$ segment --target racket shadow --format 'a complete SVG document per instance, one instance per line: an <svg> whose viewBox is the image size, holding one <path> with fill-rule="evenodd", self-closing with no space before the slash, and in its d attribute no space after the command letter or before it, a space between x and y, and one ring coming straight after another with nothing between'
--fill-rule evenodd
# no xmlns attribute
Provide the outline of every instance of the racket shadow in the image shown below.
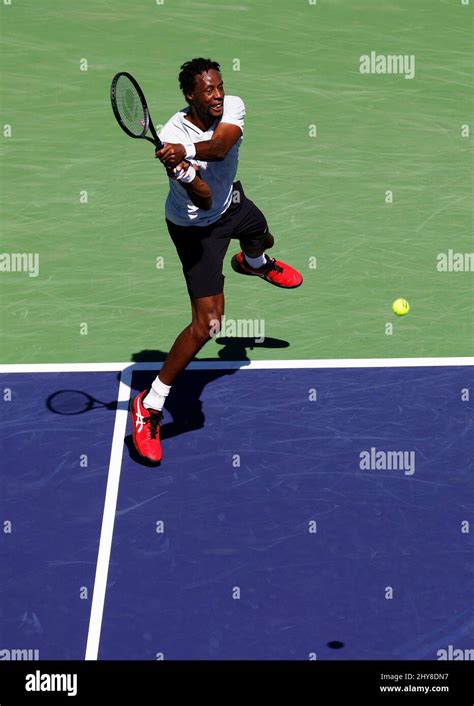
<svg viewBox="0 0 474 706"><path fill-rule="evenodd" d="M104 402L81 390L69 389L62 389L50 394L46 400L46 406L50 412L63 416L75 416L90 412L96 409L107 409L113 411L117 410L118 406L117 399L110 402Z"/></svg>

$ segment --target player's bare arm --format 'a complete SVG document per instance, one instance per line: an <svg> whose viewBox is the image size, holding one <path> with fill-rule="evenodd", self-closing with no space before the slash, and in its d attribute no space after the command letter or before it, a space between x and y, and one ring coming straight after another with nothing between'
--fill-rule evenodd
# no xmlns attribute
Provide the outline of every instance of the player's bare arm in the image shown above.
<svg viewBox="0 0 474 706"><path fill-rule="evenodd" d="M212 192L208 185L200 178L199 174L196 170L196 177L189 183L180 183L186 191L193 204L199 208L205 210L210 210L212 206Z"/></svg>
<svg viewBox="0 0 474 706"><path fill-rule="evenodd" d="M167 174L172 179L179 181L180 185L185 189L190 199L195 206L204 210L209 210L212 206L212 192L209 186L202 179L198 170L193 167L186 161L182 161L174 168L170 167L166 167Z"/></svg>
<svg viewBox="0 0 474 706"><path fill-rule="evenodd" d="M230 150L242 135L242 131L238 126L227 123L220 123L215 131L212 139L195 144L196 153L194 158L204 161L222 161ZM157 150L156 155L166 166L174 167L186 157L186 148L184 144L177 144L166 144L163 149Z"/></svg>
<svg viewBox="0 0 474 706"><path fill-rule="evenodd" d="M234 145L240 138L242 134L241 130L238 126L226 123L220 123L216 129L211 140L201 142L196 144L196 158L205 161L222 161Z"/></svg>

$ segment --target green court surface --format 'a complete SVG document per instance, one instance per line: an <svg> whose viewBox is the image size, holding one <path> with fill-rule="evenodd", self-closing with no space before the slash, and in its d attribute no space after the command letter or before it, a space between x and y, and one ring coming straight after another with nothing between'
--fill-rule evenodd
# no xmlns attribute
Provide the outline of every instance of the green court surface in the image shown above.
<svg viewBox="0 0 474 706"><path fill-rule="evenodd" d="M264 211L277 241L273 254L304 272L303 287L285 292L253 278L240 277L229 268L232 245L225 263L227 318L265 320L265 336L288 342L288 347L258 347L247 354L254 359L471 356L473 272L439 272L436 265L439 253L474 251L471 237L472 197L470 177L472 142L462 125L472 126L472 7L455 0L321 0L314 6L305 1L233 0L228 2L177 0L85 0L16 0L0 6L2 44L1 253L38 253L40 266L37 278L22 272L1 272L2 324L1 363L128 361L141 350L166 351L191 315L179 262L163 222L168 180L149 143L128 139L116 125L109 102L110 81L115 72L128 69L142 84L156 125L164 122L185 103L176 84L180 64L196 56L210 57L221 64L227 92L241 96L248 108L238 176L248 195ZM416 76L359 73L359 57L371 53L416 56ZM411 303L411 314L399 320L391 311L392 300L403 296ZM199 357L217 357L220 347L210 341ZM386 203L386 191L393 191L393 203Z"/></svg>

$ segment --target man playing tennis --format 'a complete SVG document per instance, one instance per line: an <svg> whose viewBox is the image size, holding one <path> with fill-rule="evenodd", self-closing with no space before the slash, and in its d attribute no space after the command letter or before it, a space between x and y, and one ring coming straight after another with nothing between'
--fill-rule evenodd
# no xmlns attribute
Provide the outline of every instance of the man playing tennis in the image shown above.
<svg viewBox="0 0 474 706"><path fill-rule="evenodd" d="M243 135L245 108L243 101L237 96L225 95L219 63L198 57L182 65L178 81L189 106L174 114L163 128L159 136L165 147L155 153L167 170L170 188L165 207L167 227L181 261L191 303L192 321L178 336L150 390L145 390L135 397L131 404L134 443L139 454L153 461L161 461L160 424L164 405L173 381L211 337L224 312L224 288L223 261L231 239L237 238L242 249L231 260L231 267L240 274L256 276L277 287L294 288L302 284L302 275L287 264L266 256L265 251L274 245L264 214L247 198L239 181L233 183L237 170L239 149Z"/></svg>

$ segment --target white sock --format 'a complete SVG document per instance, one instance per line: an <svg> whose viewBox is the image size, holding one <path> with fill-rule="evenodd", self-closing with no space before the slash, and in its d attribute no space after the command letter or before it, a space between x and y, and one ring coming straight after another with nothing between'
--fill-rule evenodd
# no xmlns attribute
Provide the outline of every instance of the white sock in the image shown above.
<svg viewBox="0 0 474 706"><path fill-rule="evenodd" d="M146 409L150 408L157 411L161 411L171 388L172 387L163 383L157 376L153 382L149 392L143 400L142 404Z"/></svg>
<svg viewBox="0 0 474 706"><path fill-rule="evenodd" d="M250 257L244 253L245 259L248 264L253 268L259 268L266 264L266 257L264 253L260 256L255 258Z"/></svg>

